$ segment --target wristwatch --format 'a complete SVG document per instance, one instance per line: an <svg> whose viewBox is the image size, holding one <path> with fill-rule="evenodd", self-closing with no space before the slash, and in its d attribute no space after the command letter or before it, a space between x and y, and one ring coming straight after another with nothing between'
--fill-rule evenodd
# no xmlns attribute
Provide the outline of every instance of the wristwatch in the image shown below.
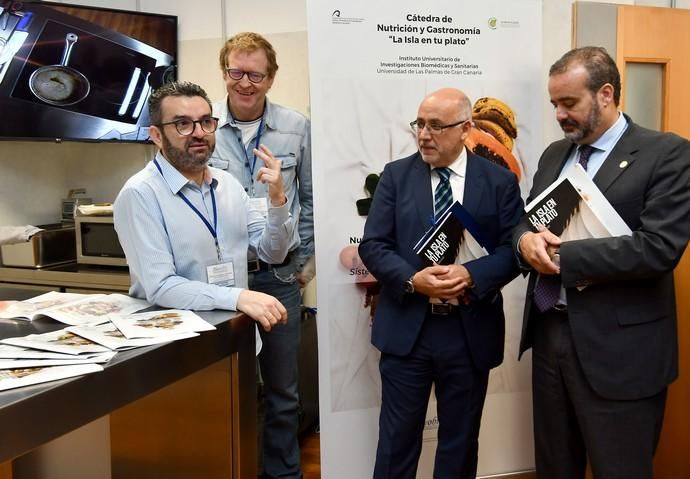
<svg viewBox="0 0 690 479"><path fill-rule="evenodd" d="M405 283L405 290L404 290L406 294L413 294L415 291L413 280L414 278L414 273Z"/></svg>

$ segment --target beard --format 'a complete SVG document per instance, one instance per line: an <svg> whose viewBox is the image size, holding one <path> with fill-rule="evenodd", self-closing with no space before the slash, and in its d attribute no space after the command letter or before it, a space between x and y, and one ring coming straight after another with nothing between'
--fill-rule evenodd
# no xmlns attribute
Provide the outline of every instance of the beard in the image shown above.
<svg viewBox="0 0 690 479"><path fill-rule="evenodd" d="M573 127L575 130L568 132L564 131L564 137L572 142L577 143L590 136L598 127L601 121L601 111L596 98L593 98L592 107L590 112L584 123L581 125L576 121L569 118L564 119L559 123L562 129L567 126Z"/></svg>
<svg viewBox="0 0 690 479"><path fill-rule="evenodd" d="M197 172L202 171L206 167L215 145L211 144L206 138L199 140L189 135L186 140L184 149L174 147L165 134L161 135L162 141L162 145L161 149L165 157L178 171L185 172ZM207 152L190 153L188 149L190 146L201 145L207 146Z"/></svg>

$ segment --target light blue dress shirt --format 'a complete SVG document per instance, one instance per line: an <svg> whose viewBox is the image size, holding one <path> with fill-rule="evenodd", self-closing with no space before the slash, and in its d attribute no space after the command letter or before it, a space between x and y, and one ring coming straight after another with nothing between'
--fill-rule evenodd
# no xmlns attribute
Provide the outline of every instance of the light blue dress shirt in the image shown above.
<svg viewBox="0 0 690 479"><path fill-rule="evenodd" d="M276 158L282 160L281 171L290 211L293 217L299 220L290 243L289 250L295 253L298 269L301 270L306 260L314 254L313 209L311 166L311 146L310 123L306 117L298 112L270 102L266 98L266 105L260 132L260 142L268 147ZM220 119L216 133L216 147L210 161L210 165L228 171L241 183L245 191L252 197L267 197L266 187L256 181L256 176L263 163L258 157L255 161L253 150L255 146L256 135L251 138L246 148L242 140L242 133L229 111L226 97L223 101L213 104L214 115Z"/></svg>
<svg viewBox="0 0 690 479"><path fill-rule="evenodd" d="M280 207L269 207L267 220L259 211L250 209L248 196L242 187L229 173L213 168L208 168L205 182L200 186L186 178L159 153L155 156L161 171L153 161L127 181L114 203L114 225L126 256L132 281L130 295L164 307L197 310L225 309L236 310L239 294L248 285L247 254L250 249L265 262L279 263L285 259L295 226L287 204ZM207 267L220 263L232 262L234 274L234 286L230 287L208 284ZM213 236L202 220L177 193L182 192L212 226L213 210L210 188L214 189L217 212L218 254Z"/></svg>
<svg viewBox="0 0 690 479"><path fill-rule="evenodd" d="M590 145L596 149L592 151L588 161L587 173L590 178L594 177L627 128L628 124L624 116L619 113L619 116L615 123L595 141ZM573 149L561 172L559 178L577 164L579 157L579 148L573 148Z"/></svg>

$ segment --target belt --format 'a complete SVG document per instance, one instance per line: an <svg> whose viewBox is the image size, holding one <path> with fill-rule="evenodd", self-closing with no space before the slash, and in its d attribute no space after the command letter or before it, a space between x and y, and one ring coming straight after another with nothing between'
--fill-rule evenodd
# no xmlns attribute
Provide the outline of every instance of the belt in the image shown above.
<svg viewBox="0 0 690 479"><path fill-rule="evenodd" d="M249 273L270 271L273 267L280 266L285 266L290 263L292 254L289 252L286 256L285 260L279 264L270 264L260 260L256 259L248 260L247 265L247 272Z"/></svg>
<svg viewBox="0 0 690 479"><path fill-rule="evenodd" d="M455 314L459 313L461 306L448 303L429 303L429 313L433 315L443 316Z"/></svg>

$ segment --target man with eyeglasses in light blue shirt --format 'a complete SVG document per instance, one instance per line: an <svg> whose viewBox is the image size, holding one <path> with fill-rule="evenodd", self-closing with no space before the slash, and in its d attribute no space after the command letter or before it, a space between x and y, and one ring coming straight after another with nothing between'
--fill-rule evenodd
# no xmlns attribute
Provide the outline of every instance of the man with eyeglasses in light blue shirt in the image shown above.
<svg viewBox="0 0 690 479"><path fill-rule="evenodd" d="M277 297L288 310L288 322L267 335L262 333L263 347L259 359L264 391L263 478L301 478L300 458L297 434L299 429L298 354L300 340L301 288L311 279L304 273L304 266L313 255L313 224L310 123L304 115L268 101L266 95L273 83L278 66L273 46L260 34L245 32L230 38L221 49L219 59L227 91L225 100L214 105L214 113L219 119L216 150L211 159L211 165L226 170L238 179L258 210L265 213L267 192L265 186L257 181L257 158L253 152L262 145L267 146L282 163L281 171L290 210L294 218L299 218L298 225L290 241L288 257L283 262L265 262L250 253L248 266L250 288Z"/></svg>
<svg viewBox="0 0 690 479"><path fill-rule="evenodd" d="M180 82L165 85L153 93L149 100L151 124L149 131L152 140L160 149L155 158L125 183L114 204L114 224L127 259L132 280L130 295L165 307L195 310L224 309L242 311L259 323L266 332L287 321L287 311L280 301L269 295L247 289L247 251L251 251L265 261L280 262L285 258L294 228L294 222L289 211L280 173L280 164L266 147L256 152L261 164L257 176L266 188L270 200L266 217L250 207L249 198L237 181L224 171L208 167L208 160L215 146L216 118L212 116L211 102L202 88L192 83Z"/></svg>

